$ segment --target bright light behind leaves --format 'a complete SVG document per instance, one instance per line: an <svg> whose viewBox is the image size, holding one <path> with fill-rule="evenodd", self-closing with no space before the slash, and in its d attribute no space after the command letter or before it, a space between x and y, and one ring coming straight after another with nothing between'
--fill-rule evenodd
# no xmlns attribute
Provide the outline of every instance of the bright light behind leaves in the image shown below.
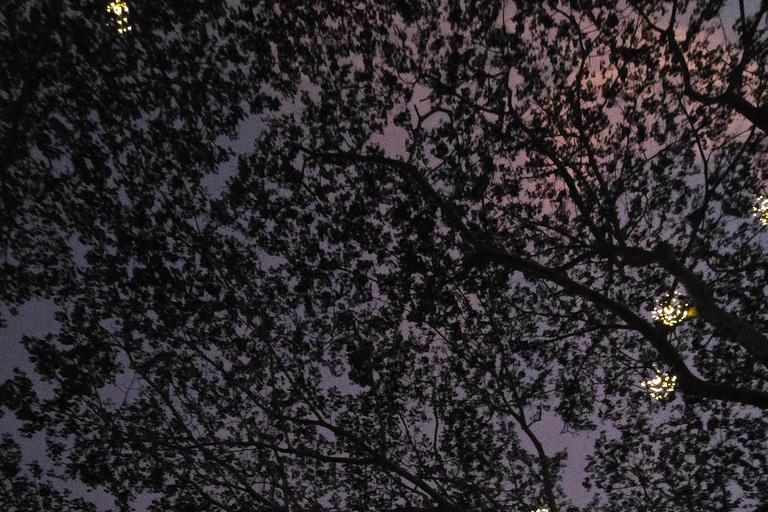
<svg viewBox="0 0 768 512"><path fill-rule="evenodd" d="M674 390L676 386L677 376L671 375L666 372L657 371L655 376L644 380L640 383L641 387L647 388L652 398L659 400L666 399Z"/></svg>
<svg viewBox="0 0 768 512"><path fill-rule="evenodd" d="M534 511L531 512L549 512L549 509L545 508L539 508Z"/></svg>
<svg viewBox="0 0 768 512"><path fill-rule="evenodd" d="M111 14L114 23L116 24L118 33L123 33L133 30L129 23L129 9L127 3L120 1L116 2L111 2L107 7L107 12Z"/></svg>
<svg viewBox="0 0 768 512"><path fill-rule="evenodd" d="M679 292L675 291L675 293L667 294L661 300L657 300L656 306L652 312L652 316L653 320L660 322L667 326L674 326L679 323L688 318L696 315L696 309L680 296Z"/></svg>
<svg viewBox="0 0 768 512"><path fill-rule="evenodd" d="M757 204L753 208L753 215L759 218L760 223L765 226L768 226L768 197L762 196L762 195L757 198Z"/></svg>

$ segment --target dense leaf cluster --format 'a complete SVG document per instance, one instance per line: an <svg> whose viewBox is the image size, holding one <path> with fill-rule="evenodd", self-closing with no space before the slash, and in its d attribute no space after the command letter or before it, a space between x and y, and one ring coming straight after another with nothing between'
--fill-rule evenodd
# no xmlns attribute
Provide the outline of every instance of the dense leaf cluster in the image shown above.
<svg viewBox="0 0 768 512"><path fill-rule="evenodd" d="M391 1L130 2L131 32L117 33L102 2L70 0L6 0L0 9L0 300L11 313L31 299L55 303L59 332L23 340L35 368L0 384L0 405L22 422L21 435L45 434L52 468L24 467L17 439L3 438L0 498L14 510L91 510L93 506L60 490L52 478L106 489L120 511L151 498L150 510L301 511L594 511L706 510L757 511L768 495L768 332L766 235L751 208L768 181L768 3L693 0ZM672 328L651 320L655 300L677 290L685 294L699 315ZM678 377L676 393L656 402L639 383L658 367ZM579 499L566 445L579 450L591 445ZM256 131L254 144L243 149L244 126Z"/></svg>

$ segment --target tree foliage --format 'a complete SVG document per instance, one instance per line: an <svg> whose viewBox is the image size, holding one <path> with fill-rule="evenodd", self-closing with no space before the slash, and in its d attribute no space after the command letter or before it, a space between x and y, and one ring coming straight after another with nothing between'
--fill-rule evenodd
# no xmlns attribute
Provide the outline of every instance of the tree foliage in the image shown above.
<svg viewBox="0 0 768 512"><path fill-rule="evenodd" d="M11 311L33 298L56 303L59 332L23 339L36 371L3 382L1 404L23 422L22 435L44 432L58 478L106 488L123 511L141 494L155 497L150 510L376 511L679 510L756 511L768 493L768 331L766 234L751 212L757 196L766 192L768 96L768 4L700 0L466 1L131 2L129 32L118 33L101 2L65 0L6 0L0 17L0 165L3 304ZM22 510L37 488L76 511L89 505L56 492L37 466L23 474L15 440L5 439L0 497ZM655 301L677 289L686 295L698 314L671 328L651 320ZM562 444L595 443L583 476L590 503L574 503L568 450L557 450ZM659 370L677 376L676 393L658 402L639 384ZM235 151L239 131L246 120L260 132L248 151ZM562 427L561 440L543 435L542 423ZM37 396L40 381L51 389Z"/></svg>

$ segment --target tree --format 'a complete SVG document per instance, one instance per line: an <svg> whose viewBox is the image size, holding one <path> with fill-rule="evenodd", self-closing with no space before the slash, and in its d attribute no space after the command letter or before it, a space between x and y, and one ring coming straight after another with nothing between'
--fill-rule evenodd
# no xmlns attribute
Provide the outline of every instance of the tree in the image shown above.
<svg viewBox="0 0 768 512"><path fill-rule="evenodd" d="M751 214L766 179L767 3L592 1L504 2L319 0L314 2L130 3L130 31L117 32L104 5L84 2L20 0L3 4L2 182L3 301L11 309L33 298L54 301L61 331L23 340L36 369L2 383L2 405L24 423L22 434L43 432L61 478L107 488L123 511L139 493L156 496L152 510L347 510L438 511L577 510L562 484L568 453L551 449L537 427L546 420L595 443L584 480L593 497L583 510L757 510L768 493L768 361L765 229ZM697 314L671 327L652 320L653 306L674 291L684 292ZM22 500L36 484L14 467L0 496ZM260 126L253 149L236 155L231 143L245 118ZM640 383L656 375L677 377L675 393L656 401ZM50 396L37 396L38 380L51 386Z"/></svg>

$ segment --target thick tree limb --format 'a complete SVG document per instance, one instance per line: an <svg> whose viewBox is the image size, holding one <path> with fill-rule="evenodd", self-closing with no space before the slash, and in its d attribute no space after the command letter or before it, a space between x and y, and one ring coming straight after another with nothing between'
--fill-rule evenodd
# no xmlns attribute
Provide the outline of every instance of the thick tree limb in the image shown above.
<svg viewBox="0 0 768 512"><path fill-rule="evenodd" d="M588 287L537 263L497 250L487 249L481 254L487 261L497 263L509 269L520 271L528 277L541 278L558 285L570 294L582 297L598 307L615 315L624 321L628 326L642 335L657 351L662 359L671 366L678 379L680 390L694 396L730 401L757 406L763 409L768 409L768 392L749 390L712 383L695 376L686 364L684 360L667 338L666 332L650 323L625 306Z"/></svg>
<svg viewBox="0 0 768 512"><path fill-rule="evenodd" d="M603 250L624 258L627 264L637 266L644 266L652 264L657 264L666 270L682 283L697 309L699 317L711 325L723 336L743 347L747 352L764 366L768 367L768 339L759 331L743 320L721 308L716 302L704 281L677 258L672 248L666 244L660 244L654 251L637 248L629 248L611 247Z"/></svg>
<svg viewBox="0 0 768 512"><path fill-rule="evenodd" d="M570 278L561 272L528 259L511 254L501 249L483 244L464 223L462 218L451 204L436 191L415 165L399 160L376 155L365 155L343 152L336 153L318 152L300 148L305 153L316 159L340 164L369 163L384 165L399 172L401 177L413 186L405 190L410 194L418 192L420 201L425 197L440 209L450 227L454 229L474 248L475 254L471 256L476 264L497 264L508 270L521 272L528 278L543 279L559 286L566 292L584 299L619 318L644 337L678 376L678 389L690 395L751 405L768 410L768 393L764 392L733 387L706 381L693 374L683 358L667 338L666 330L658 328L624 305ZM701 280L670 256L660 257L649 251L637 250L626 250L624 256L629 256L627 263L635 256L635 263L648 259L644 264L661 263L672 273L672 268L690 281L696 292L689 292L703 295L706 289ZM727 323L728 313L720 310L724 315L716 311L714 317ZM702 288L696 288L697 281L690 277L695 276ZM730 324L731 329L741 329L735 324ZM649 254L655 255L652 260L647 258Z"/></svg>

